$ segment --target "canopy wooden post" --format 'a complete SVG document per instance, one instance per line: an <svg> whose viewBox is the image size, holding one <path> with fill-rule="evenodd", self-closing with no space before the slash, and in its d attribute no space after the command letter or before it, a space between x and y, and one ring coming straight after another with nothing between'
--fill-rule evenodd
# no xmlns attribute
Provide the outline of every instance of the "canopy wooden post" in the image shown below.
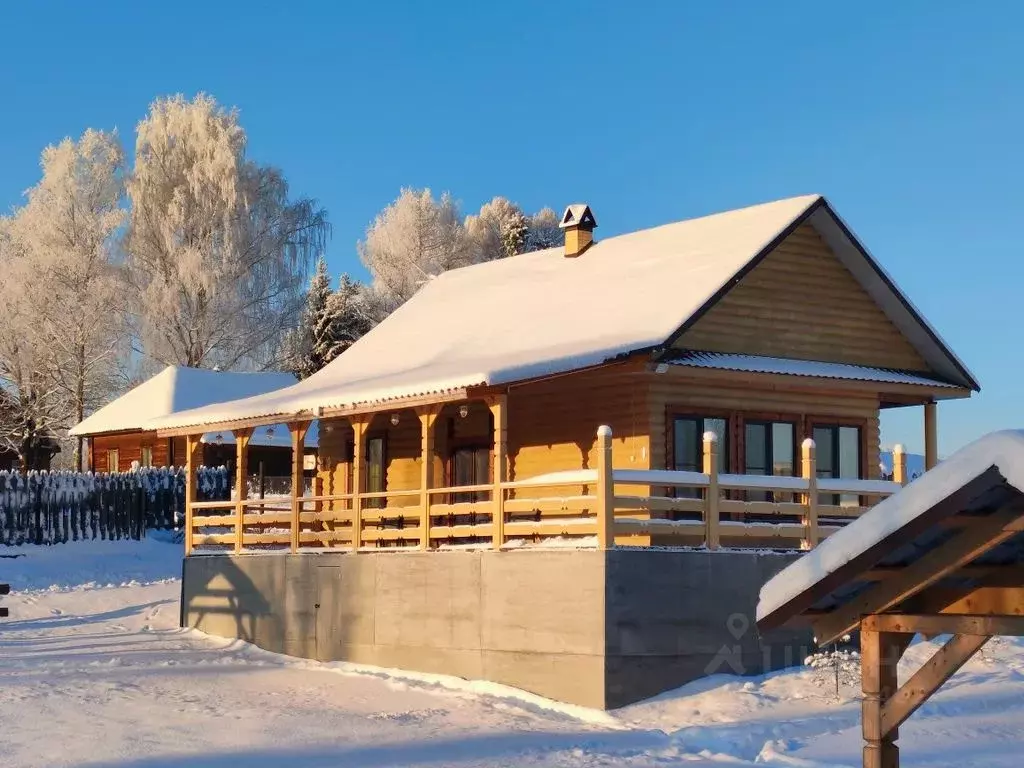
<svg viewBox="0 0 1024 768"><path fill-rule="evenodd" d="M930 470L936 466L938 462L937 419L937 406L936 402L932 401L924 404L924 429L925 451L925 471Z"/></svg>
<svg viewBox="0 0 1024 768"><path fill-rule="evenodd" d="M507 480L507 437L508 433L507 416L507 395L494 396L488 403L493 423L493 460L492 481L493 485L491 494L492 508L492 545L494 549L501 549L505 542L504 525L504 490L502 486Z"/></svg>
<svg viewBox="0 0 1024 768"><path fill-rule="evenodd" d="M193 503L197 501L198 490L197 483L197 477L198 467L201 462L201 435L186 435L185 439L186 445L185 468L185 521L184 540L185 556L190 555L193 549Z"/></svg>
<svg viewBox="0 0 1024 768"><path fill-rule="evenodd" d="M362 500L359 495L363 492L365 465L364 457L365 447L365 437L369 423L366 417L357 417L352 419L351 423L353 431L352 480L352 548L354 552L359 552L362 542Z"/></svg>
<svg viewBox="0 0 1024 768"><path fill-rule="evenodd" d="M235 516L235 535L234 550L236 554L241 553L244 542L244 517L246 508L247 490L247 468L248 448L253 429L238 429L233 431L236 443L236 454L235 493L236 497Z"/></svg>
<svg viewBox="0 0 1024 768"><path fill-rule="evenodd" d="M292 491L291 510L290 550L293 554L298 552L301 541L301 513L303 509L304 475L304 443L306 434L310 425L310 421L289 423L289 428L291 436L292 455L291 486Z"/></svg>
<svg viewBox="0 0 1024 768"><path fill-rule="evenodd" d="M429 491L433 484L434 442L435 424L440 410L435 406L427 406L417 409L421 425L421 530L420 549L427 550L431 545L431 537L430 533L431 523L430 509L431 499Z"/></svg>
<svg viewBox="0 0 1024 768"><path fill-rule="evenodd" d="M892 633L861 629L862 715L863 747L863 768L899 768L899 750L895 742L898 738L898 732L895 728L886 734L882 722L884 707L898 688L897 669L902 644L897 636Z"/></svg>
<svg viewBox="0 0 1024 768"><path fill-rule="evenodd" d="M898 444L893 447L893 480L901 485L906 485L908 481L906 455L904 445Z"/></svg>
<svg viewBox="0 0 1024 768"><path fill-rule="evenodd" d="M703 434L703 471L709 479L706 491L705 508L705 541L707 548L713 550L719 548L720 542L720 496L718 474L718 439L716 434L710 431Z"/></svg>
<svg viewBox="0 0 1024 768"><path fill-rule="evenodd" d="M805 533L801 548L805 550L810 550L817 546L820 541L820 536L818 522L818 501L816 458L816 446L813 438L806 438L803 442L801 448L801 474L808 484L808 491L803 500L805 510L803 522Z"/></svg>
<svg viewBox="0 0 1024 768"><path fill-rule="evenodd" d="M598 547L603 550L615 547L615 509L612 429L608 425L603 425L598 428L597 435L598 452L597 459L597 503Z"/></svg>

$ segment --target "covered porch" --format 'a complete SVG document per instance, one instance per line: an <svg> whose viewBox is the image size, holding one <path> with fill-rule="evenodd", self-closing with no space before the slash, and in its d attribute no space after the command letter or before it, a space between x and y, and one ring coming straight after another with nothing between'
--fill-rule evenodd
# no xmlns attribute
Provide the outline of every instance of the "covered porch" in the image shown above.
<svg viewBox="0 0 1024 768"><path fill-rule="evenodd" d="M526 416L509 424L509 394L457 392L440 402L397 404L359 412L327 413L286 423L292 443L292 492L287 498L248 498L249 442L254 428L271 418L218 427L232 430L236 489L230 502L196 501L195 482L200 435L185 433L188 482L185 528L185 553L345 550L416 550L472 548L660 546L811 548L907 482L905 455L896 448L892 480L828 477L817 468L817 447L812 439L802 441L793 476L724 472L718 435L709 431L702 436L701 464L696 470L650 469L649 439L614 431L609 426L591 427L586 436L539 433ZM304 479L303 445L311 423L320 429L320 450L312 484ZM926 407L925 428L934 430L934 404Z"/></svg>

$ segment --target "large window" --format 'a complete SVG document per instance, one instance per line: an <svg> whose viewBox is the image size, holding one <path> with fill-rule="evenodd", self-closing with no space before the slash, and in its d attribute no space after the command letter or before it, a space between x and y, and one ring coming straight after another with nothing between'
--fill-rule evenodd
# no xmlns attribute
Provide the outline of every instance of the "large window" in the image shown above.
<svg viewBox="0 0 1024 768"><path fill-rule="evenodd" d="M143 446L141 448L140 463L141 467L148 468L153 466L153 450L151 446Z"/></svg>
<svg viewBox="0 0 1024 768"><path fill-rule="evenodd" d="M796 427L793 422L777 421L758 421L752 420L745 423L744 432L744 473L750 475L791 476L795 474L795 442ZM792 494L765 492L747 492L747 499L753 501L792 501Z"/></svg>
<svg viewBox="0 0 1024 768"><path fill-rule="evenodd" d="M453 451L450 464L451 482L452 486L469 486L489 484L491 475L491 453L489 447L480 446L478 447L462 447ZM489 492L452 493L452 503L459 503L483 501L489 498Z"/></svg>
<svg viewBox="0 0 1024 768"><path fill-rule="evenodd" d="M703 470L703 436L705 432L713 432L718 438L717 468L720 473L728 471L729 448L727 439L728 433L728 419L720 417L685 416L673 417L673 469L681 471L692 471L699 472ZM699 489L678 488L674 490L673 495L684 498L696 498L700 496Z"/></svg>
<svg viewBox="0 0 1024 768"><path fill-rule="evenodd" d="M813 438L816 444L817 478L839 478L856 479L861 477L861 428L856 426L828 425L815 425L813 429ZM836 505L853 506L859 504L859 497L854 494L822 494L819 503Z"/></svg>
<svg viewBox="0 0 1024 768"><path fill-rule="evenodd" d="M107 472L119 472L119 449L110 449L106 451L107 461Z"/></svg>

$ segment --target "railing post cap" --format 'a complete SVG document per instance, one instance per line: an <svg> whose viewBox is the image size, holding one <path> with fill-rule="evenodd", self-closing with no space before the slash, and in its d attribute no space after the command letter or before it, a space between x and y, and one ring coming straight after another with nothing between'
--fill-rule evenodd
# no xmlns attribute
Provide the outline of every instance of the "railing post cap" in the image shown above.
<svg viewBox="0 0 1024 768"><path fill-rule="evenodd" d="M709 443L717 443L719 438L717 434L713 431L710 430L703 433L703 441Z"/></svg>
<svg viewBox="0 0 1024 768"><path fill-rule="evenodd" d="M602 425L598 427L597 436L603 438L610 438L612 435L612 428L608 425Z"/></svg>
<svg viewBox="0 0 1024 768"><path fill-rule="evenodd" d="M894 454L901 454L905 453L905 447L901 444L894 444L893 451Z"/></svg>
<svg viewBox="0 0 1024 768"><path fill-rule="evenodd" d="M802 446L805 449L815 449L816 445L815 441L810 437L803 439Z"/></svg>

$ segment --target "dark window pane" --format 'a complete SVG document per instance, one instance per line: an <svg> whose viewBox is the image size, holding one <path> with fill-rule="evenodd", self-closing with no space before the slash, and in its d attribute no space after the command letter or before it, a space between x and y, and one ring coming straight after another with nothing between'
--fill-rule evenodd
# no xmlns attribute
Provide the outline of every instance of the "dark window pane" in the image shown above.
<svg viewBox="0 0 1024 768"><path fill-rule="evenodd" d="M680 418L674 421L674 470L697 471L700 464L700 450L699 425L697 419L686 419Z"/></svg>
<svg viewBox="0 0 1024 768"><path fill-rule="evenodd" d="M816 446L817 474L818 478L829 478L833 476L834 451L833 444L833 439L834 429L827 427L814 427L813 432L813 436Z"/></svg>
<svg viewBox="0 0 1024 768"><path fill-rule="evenodd" d="M843 426L839 428L838 477L847 478L855 479L860 477L860 428ZM858 495L845 494L840 497L840 504L854 506L860 503Z"/></svg>
<svg viewBox="0 0 1024 768"><path fill-rule="evenodd" d="M758 423L747 423L745 427L745 474L762 475L769 474L766 459L768 452L768 432L766 424Z"/></svg>
<svg viewBox="0 0 1024 768"><path fill-rule="evenodd" d="M772 452L771 458L772 462L772 474L778 476L794 476L795 425L791 423L778 422L772 424L771 444Z"/></svg>
<svg viewBox="0 0 1024 768"><path fill-rule="evenodd" d="M385 476L384 443L382 438L374 438L367 441L367 485L366 492L377 493L385 491ZM367 507L380 508L385 506L385 499L373 499L368 501Z"/></svg>

